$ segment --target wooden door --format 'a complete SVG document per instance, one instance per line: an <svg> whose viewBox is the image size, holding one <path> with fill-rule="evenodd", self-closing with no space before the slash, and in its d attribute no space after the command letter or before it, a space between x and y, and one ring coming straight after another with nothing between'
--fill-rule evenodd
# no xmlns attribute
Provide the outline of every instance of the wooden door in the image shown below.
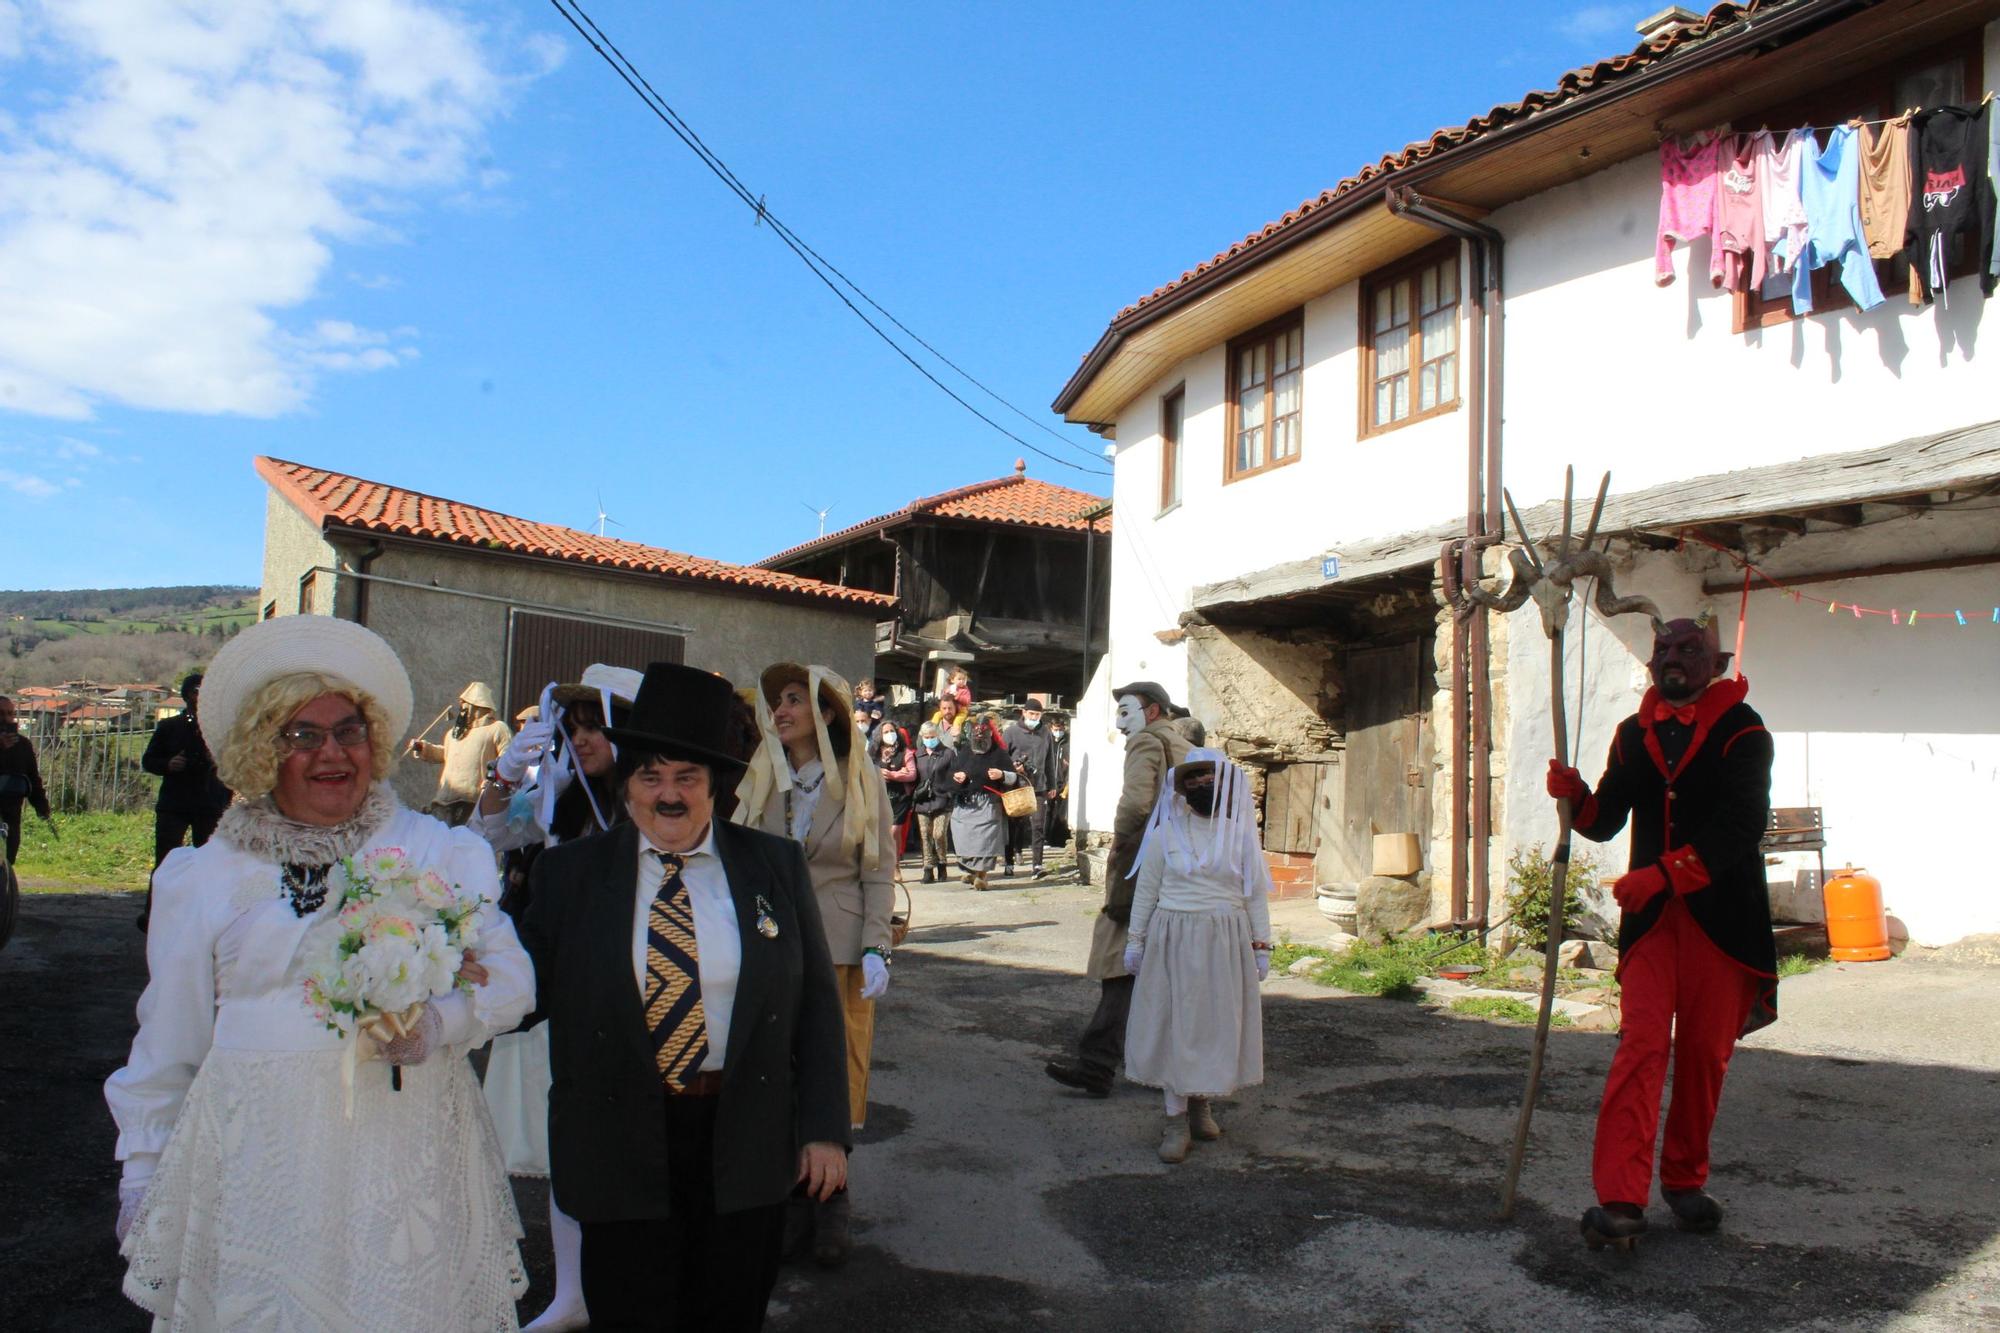
<svg viewBox="0 0 2000 1333"><path fill-rule="evenodd" d="M1377 833L1415 832L1423 844L1428 844L1430 745L1422 642L1413 640L1387 646L1352 649L1347 656L1345 701L1347 726L1344 772L1344 834L1355 865L1368 866L1372 859L1372 836Z"/></svg>

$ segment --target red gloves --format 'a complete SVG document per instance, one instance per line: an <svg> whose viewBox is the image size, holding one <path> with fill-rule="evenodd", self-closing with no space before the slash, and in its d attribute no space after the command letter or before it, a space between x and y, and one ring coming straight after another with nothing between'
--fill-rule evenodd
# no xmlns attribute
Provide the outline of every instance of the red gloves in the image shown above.
<svg viewBox="0 0 2000 1333"><path fill-rule="evenodd" d="M1613 896L1624 913L1635 914L1641 911L1657 896L1669 887L1667 876L1656 863L1629 872L1615 881Z"/></svg>
<svg viewBox="0 0 2000 1333"><path fill-rule="evenodd" d="M1683 896L1707 887L1712 880L1699 855L1691 846L1671 848L1659 862L1631 871L1617 880L1612 893L1624 913L1636 913L1644 909L1658 894L1671 888L1675 894Z"/></svg>
<svg viewBox="0 0 2000 1333"><path fill-rule="evenodd" d="M1587 826L1595 822L1596 804L1590 789L1576 769L1565 765L1558 759L1551 758L1546 783L1547 794L1556 799L1569 801L1571 805L1572 823L1579 826Z"/></svg>

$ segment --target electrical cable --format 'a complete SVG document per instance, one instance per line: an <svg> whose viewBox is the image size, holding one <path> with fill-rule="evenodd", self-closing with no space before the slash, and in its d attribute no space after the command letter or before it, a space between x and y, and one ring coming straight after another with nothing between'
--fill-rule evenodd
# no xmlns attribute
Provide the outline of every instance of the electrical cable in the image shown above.
<svg viewBox="0 0 2000 1333"><path fill-rule="evenodd" d="M1095 459L1093 452L1046 426L989 388L912 331L786 226L735 174L652 87L650 83L575 0L550 0L551 4L647 107L755 214L758 223L769 222L774 235L870 330L929 382L977 418L1013 442L1057 464L1092 475L1112 476L1108 469L1085 467L1043 449L1000 424L945 384L849 298L829 273L939 360L1000 403L1071 448Z"/></svg>

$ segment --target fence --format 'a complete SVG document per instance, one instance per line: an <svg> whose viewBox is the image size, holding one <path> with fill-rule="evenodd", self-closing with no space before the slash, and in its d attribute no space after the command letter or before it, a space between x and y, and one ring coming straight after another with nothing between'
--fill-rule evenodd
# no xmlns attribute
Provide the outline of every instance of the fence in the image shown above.
<svg viewBox="0 0 2000 1333"><path fill-rule="evenodd" d="M157 798L159 779L140 768L140 761L153 731L88 731L66 728L53 737L35 741L40 769L52 808L60 813L151 811Z"/></svg>

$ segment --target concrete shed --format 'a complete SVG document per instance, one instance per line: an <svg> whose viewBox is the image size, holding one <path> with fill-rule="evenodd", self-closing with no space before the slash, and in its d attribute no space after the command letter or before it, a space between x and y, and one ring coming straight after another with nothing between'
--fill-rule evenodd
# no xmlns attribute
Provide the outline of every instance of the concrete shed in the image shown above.
<svg viewBox="0 0 2000 1333"><path fill-rule="evenodd" d="M649 661L680 660L746 683L773 660L823 662L853 680L871 669L877 621L893 614L894 599L874 592L718 561L527 519L285 460L259 456L254 465L269 486L260 615L328 614L364 623L391 642L410 671L415 695L414 730L453 702L470 680L488 681L499 692L506 717L532 702L549 679L571 679L594 659L642 668ZM394 774L399 792L412 805L428 801L436 783L436 768L405 759Z"/></svg>

